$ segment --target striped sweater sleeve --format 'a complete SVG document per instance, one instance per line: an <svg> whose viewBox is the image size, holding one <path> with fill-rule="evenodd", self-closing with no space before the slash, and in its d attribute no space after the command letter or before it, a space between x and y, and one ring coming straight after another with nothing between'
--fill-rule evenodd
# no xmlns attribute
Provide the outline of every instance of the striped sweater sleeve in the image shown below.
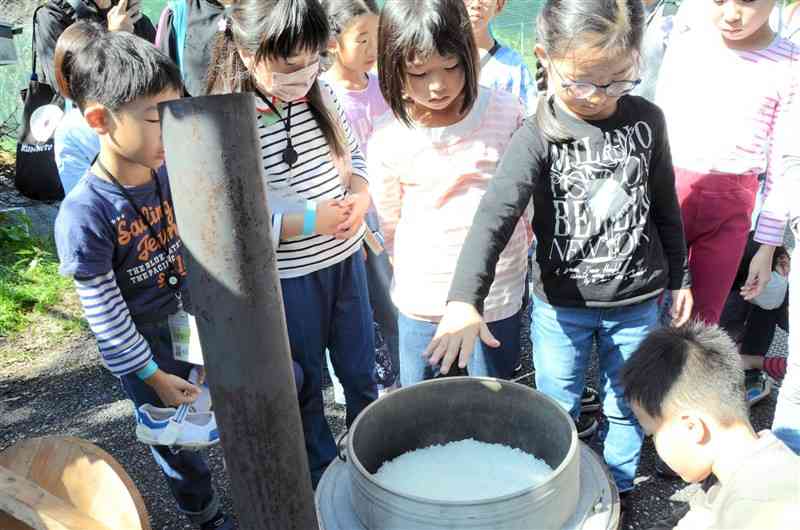
<svg viewBox="0 0 800 530"><path fill-rule="evenodd" d="M136 328L127 305L122 296L112 271L108 273L90 278L74 279L79 297L91 330L95 335L103 364L117 377L136 372L145 367L152 359L152 354L148 343Z"/></svg>
<svg viewBox="0 0 800 530"><path fill-rule="evenodd" d="M768 150L767 180L765 186L764 201L757 225L754 240L760 243L775 246L783 245L785 227L789 217L798 215L792 201L796 200L800 175L800 150L797 143L797 134L800 129L800 93L800 76L793 74L777 105L773 134L773 138ZM796 53L794 46L790 53Z"/></svg>

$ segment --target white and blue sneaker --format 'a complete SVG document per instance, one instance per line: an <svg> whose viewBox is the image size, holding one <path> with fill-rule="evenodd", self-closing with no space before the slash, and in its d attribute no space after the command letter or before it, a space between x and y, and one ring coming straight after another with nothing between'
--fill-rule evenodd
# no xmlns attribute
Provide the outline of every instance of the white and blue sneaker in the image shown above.
<svg viewBox="0 0 800 530"><path fill-rule="evenodd" d="M136 434L138 439L145 444L198 449L210 446L219 442L219 435L214 412L206 412L200 413L190 412L190 405L186 404L182 405L177 409L173 408L159 408L149 404L144 404L137 409L137 423Z"/></svg>

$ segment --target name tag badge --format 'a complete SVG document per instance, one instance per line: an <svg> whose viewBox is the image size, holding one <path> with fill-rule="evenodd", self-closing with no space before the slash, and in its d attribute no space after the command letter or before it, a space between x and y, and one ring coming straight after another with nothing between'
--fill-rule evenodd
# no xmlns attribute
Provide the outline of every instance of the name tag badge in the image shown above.
<svg viewBox="0 0 800 530"><path fill-rule="evenodd" d="M172 342L173 357L177 360L197 365L204 365L202 353L202 349L199 342L199 337L195 317L181 309L174 314L169 316L168 320Z"/></svg>

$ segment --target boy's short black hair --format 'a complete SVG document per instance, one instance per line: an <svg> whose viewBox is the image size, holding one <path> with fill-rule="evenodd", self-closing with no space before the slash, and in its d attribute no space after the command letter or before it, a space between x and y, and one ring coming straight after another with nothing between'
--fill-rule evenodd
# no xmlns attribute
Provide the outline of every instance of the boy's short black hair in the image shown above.
<svg viewBox="0 0 800 530"><path fill-rule="evenodd" d="M719 327L694 321L678 328L666 327L651 332L625 364L621 376L626 398L640 407L650 416L657 420L664 419L665 409L692 409L704 411L724 425L750 421L745 396L744 375L737 349L731 338Z"/></svg>
<svg viewBox="0 0 800 530"><path fill-rule="evenodd" d="M96 102L114 111L139 98L156 96L171 88L181 93L183 85L179 69L170 58L146 40L126 32L105 32L89 42L75 54L71 62L69 74L69 95L83 111L87 103ZM92 24L87 22L79 22L75 24Z"/></svg>
<svg viewBox="0 0 800 530"><path fill-rule="evenodd" d="M464 95L461 113L469 112L478 96L479 57L468 15L463 0L386 0L380 14L378 41L378 67L381 92L395 116L406 125L411 125L411 119L407 112L404 94L407 75L406 62L417 57L423 58L435 52L442 56L453 55L457 57L464 71Z"/></svg>

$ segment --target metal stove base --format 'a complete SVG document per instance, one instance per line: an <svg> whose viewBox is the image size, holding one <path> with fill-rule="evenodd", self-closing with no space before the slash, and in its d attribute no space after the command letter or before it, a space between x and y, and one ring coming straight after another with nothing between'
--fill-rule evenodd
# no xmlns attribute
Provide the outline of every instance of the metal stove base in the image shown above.
<svg viewBox="0 0 800 530"><path fill-rule="evenodd" d="M575 514L561 530L615 530L619 527L620 517L619 495L612 479L600 457L584 443L580 442L580 495ZM317 515L321 530L372 530L363 525L357 516L351 500L351 486L348 464L336 458L323 475L315 494Z"/></svg>

